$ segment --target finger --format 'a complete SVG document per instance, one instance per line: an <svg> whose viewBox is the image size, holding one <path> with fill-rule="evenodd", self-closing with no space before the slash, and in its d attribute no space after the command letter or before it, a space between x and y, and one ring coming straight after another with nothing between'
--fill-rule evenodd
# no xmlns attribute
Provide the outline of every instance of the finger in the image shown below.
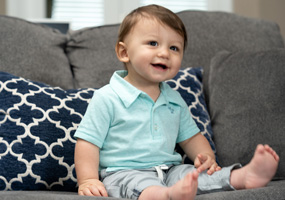
<svg viewBox="0 0 285 200"><path fill-rule="evenodd" d="M81 190L82 194L85 196L94 196L90 190L89 188L83 188L85 189Z"/></svg>
<svg viewBox="0 0 285 200"><path fill-rule="evenodd" d="M203 163L208 159L208 156L202 154L198 154L198 156L197 156L202 164Z"/></svg>
<svg viewBox="0 0 285 200"><path fill-rule="evenodd" d="M209 162L210 161L206 161L206 162L202 164L198 169L197 167L197 171L200 173L204 171L210 167L211 166Z"/></svg>
<svg viewBox="0 0 285 200"><path fill-rule="evenodd" d="M195 160L194 165L197 169L198 168L207 160L207 156L201 155L203 154L198 154Z"/></svg>
<svg viewBox="0 0 285 200"><path fill-rule="evenodd" d="M83 191L78 191L78 193L80 196L84 196L84 195Z"/></svg>
<svg viewBox="0 0 285 200"><path fill-rule="evenodd" d="M216 171L220 171L222 168L219 166L217 166Z"/></svg>
<svg viewBox="0 0 285 200"><path fill-rule="evenodd" d="M98 188L96 187L90 187L90 190L92 194L92 196L101 196L101 194Z"/></svg>
<svg viewBox="0 0 285 200"><path fill-rule="evenodd" d="M216 171L217 165L215 162L209 169L207 172L208 175L211 175Z"/></svg>
<svg viewBox="0 0 285 200"><path fill-rule="evenodd" d="M101 195L101 196L106 197L108 197L108 194L105 188L106 187L100 187L98 188Z"/></svg>
<svg viewBox="0 0 285 200"><path fill-rule="evenodd" d="M208 175L211 175L216 172L221 170L222 168L219 166L218 165L216 162L215 166L216 167L214 167L206 173L210 174Z"/></svg>
<svg viewBox="0 0 285 200"><path fill-rule="evenodd" d="M194 166L197 168L201 166L202 163L200 162L199 158L196 158L194 162Z"/></svg>

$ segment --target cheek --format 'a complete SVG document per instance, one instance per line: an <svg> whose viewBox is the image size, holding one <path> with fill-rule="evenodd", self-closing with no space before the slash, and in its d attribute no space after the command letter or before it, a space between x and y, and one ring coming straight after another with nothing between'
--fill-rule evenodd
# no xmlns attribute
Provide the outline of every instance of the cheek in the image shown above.
<svg viewBox="0 0 285 200"><path fill-rule="evenodd" d="M173 63L175 67L176 68L180 68L182 63L182 59L180 58L176 58L178 59L175 59Z"/></svg>
<svg viewBox="0 0 285 200"><path fill-rule="evenodd" d="M138 63L141 64L147 63L150 62L151 58L151 54L147 51L138 51L140 52L135 52L137 53L133 56L134 60L133 61Z"/></svg>
<svg viewBox="0 0 285 200"><path fill-rule="evenodd" d="M180 66L176 68L173 70L174 77L179 71L180 69Z"/></svg>

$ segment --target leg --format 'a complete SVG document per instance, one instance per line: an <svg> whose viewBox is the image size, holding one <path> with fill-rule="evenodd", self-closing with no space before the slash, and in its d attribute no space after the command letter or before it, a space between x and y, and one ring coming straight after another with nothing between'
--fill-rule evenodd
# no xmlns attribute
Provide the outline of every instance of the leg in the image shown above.
<svg viewBox="0 0 285 200"><path fill-rule="evenodd" d="M262 187L266 186L270 181L273 177L276 172L278 166L279 158L279 157L273 149L267 145L258 145L256 149L253 157L249 164L248 164L242 168L235 170L232 171L230 182L236 189L246 189Z"/></svg>
<svg viewBox="0 0 285 200"><path fill-rule="evenodd" d="M151 186L145 189L141 194L139 198L139 200L161 200L188 200L192 200L194 199L196 195L198 182L197 183L198 175L199 175L197 171L192 172L194 173L188 173L183 179L179 181L175 184L173 186L169 187Z"/></svg>
<svg viewBox="0 0 285 200"><path fill-rule="evenodd" d="M154 200L158 199L167 200L171 199L174 200L184 199L191 200L195 197L197 189L197 181L198 175L197 171L190 173L183 179L171 187L167 187L164 182L160 180L155 169L147 169L143 170L124 170L116 172L106 173L103 169L100 175L105 186L107 190L109 197L125 198L134 199L139 199Z"/></svg>
<svg viewBox="0 0 285 200"><path fill-rule="evenodd" d="M236 164L228 167L225 167L211 175L208 175L206 171L204 171L200 173L198 179L198 183L197 194L202 194L214 192L223 191L234 190L234 189L230 184L230 177L231 171L235 168L240 168L241 166L240 164ZM169 171L167 175L166 181L165 181L167 186L171 186L175 185L175 183L182 179L190 172L194 171L195 167L192 165L185 164L183 165L173 166Z"/></svg>
<svg viewBox="0 0 285 200"><path fill-rule="evenodd" d="M157 177L157 174L155 170L147 169L144 170L123 170L115 172L107 172L104 170L101 171L100 176L105 187L108 193L109 198L110 197L123 198L134 199L138 199L142 191L146 188L153 185L163 187L166 185Z"/></svg>

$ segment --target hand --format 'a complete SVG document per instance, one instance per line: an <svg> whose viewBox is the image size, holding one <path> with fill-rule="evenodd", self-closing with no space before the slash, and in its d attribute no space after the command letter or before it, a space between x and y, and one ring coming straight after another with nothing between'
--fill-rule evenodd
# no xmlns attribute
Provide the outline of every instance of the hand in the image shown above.
<svg viewBox="0 0 285 200"><path fill-rule="evenodd" d="M208 175L212 175L215 172L221 170L221 168L216 162L215 158L214 158L207 154L198 154L194 161L194 164L197 169L198 173L200 173L205 170L208 169L207 173Z"/></svg>
<svg viewBox="0 0 285 200"><path fill-rule="evenodd" d="M90 179L85 181L79 185L78 193L79 195L88 196L99 196L108 197L108 195L103 183L97 179Z"/></svg>

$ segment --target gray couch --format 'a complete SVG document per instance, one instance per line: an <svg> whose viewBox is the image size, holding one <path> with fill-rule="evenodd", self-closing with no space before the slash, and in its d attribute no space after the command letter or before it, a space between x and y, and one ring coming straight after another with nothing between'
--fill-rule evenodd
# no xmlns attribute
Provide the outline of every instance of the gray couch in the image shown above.
<svg viewBox="0 0 285 200"><path fill-rule="evenodd" d="M0 76L0 191L0 199L62 199L66 200L77 199L105 199L96 197L79 197L76 192L76 177L74 168L73 153L75 141L73 135L84 113L89 100L96 89L107 84L114 70L123 69L123 65L117 60L114 49L119 25L112 25L82 29L65 35L56 30L19 19L0 15ZM273 180L264 188L237 191L229 191L200 195L195 199L285 199L285 144L284 140L285 124L285 49L278 25L271 22L243 17L233 14L218 12L185 11L178 14L184 22L188 32L189 43L183 59L182 68L203 68L203 76L194 80L203 82L203 93L198 97L207 103L207 109L202 113L209 113L211 121L203 131L210 132L208 140L212 142L220 165L225 166L238 162L244 164L250 161L257 143L270 144L277 152L281 159L277 172ZM185 81L180 84L181 89Z"/></svg>

